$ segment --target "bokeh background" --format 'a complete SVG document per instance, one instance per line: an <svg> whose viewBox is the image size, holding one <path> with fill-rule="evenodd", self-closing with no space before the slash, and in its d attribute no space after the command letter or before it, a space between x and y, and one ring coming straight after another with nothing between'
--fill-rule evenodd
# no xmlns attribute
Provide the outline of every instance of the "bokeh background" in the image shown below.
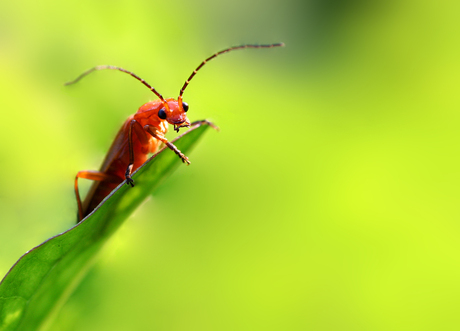
<svg viewBox="0 0 460 331"><path fill-rule="evenodd" d="M57 316L53 330L460 330L460 221L459 202L460 50L459 1L404 0L400 1L320 0L145 1L137 0L87 1L18 1L0 2L0 272L2 276L21 255L44 240L73 226L77 214L72 181L77 170L97 169L121 123L143 103L156 97L143 86L121 72L99 72L70 88L62 85L96 64L120 65L140 75L167 97L176 97L185 79L203 59L218 50L243 43L286 42L285 49L237 51L212 61L197 75L185 93L191 120L209 118L221 127L221 132L208 132L190 156L193 165L180 167L125 223L100 254L96 264Z"/></svg>

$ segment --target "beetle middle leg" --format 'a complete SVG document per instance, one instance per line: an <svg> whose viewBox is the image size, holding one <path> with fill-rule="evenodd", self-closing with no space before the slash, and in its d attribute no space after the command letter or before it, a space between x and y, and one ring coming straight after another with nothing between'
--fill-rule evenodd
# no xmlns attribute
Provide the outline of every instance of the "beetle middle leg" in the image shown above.
<svg viewBox="0 0 460 331"><path fill-rule="evenodd" d="M149 145L149 138L142 127L137 121L133 119L129 125L128 139L129 149L129 164L126 170L125 175L127 185L131 185L131 187L134 187L134 182L131 176L132 171L134 163L134 153L132 137L133 137L132 132L134 131L139 140L142 145Z"/></svg>

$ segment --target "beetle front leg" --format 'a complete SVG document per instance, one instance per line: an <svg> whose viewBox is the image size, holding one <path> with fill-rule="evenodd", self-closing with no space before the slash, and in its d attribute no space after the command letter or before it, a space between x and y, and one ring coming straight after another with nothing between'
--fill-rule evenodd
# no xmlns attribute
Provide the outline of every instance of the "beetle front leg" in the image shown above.
<svg viewBox="0 0 460 331"><path fill-rule="evenodd" d="M164 143L167 147L173 151L180 157L182 161L188 165L190 164L188 157L183 154L177 147L166 139L162 133L158 132L155 128L155 127L148 125L144 125L144 130L151 134L153 137L159 140Z"/></svg>
<svg viewBox="0 0 460 331"><path fill-rule="evenodd" d="M162 142L164 142L166 146L176 153L182 160L182 161L188 165L190 164L190 162L187 156L184 155L175 145L170 142L165 138L165 141L162 140Z"/></svg>
<svg viewBox="0 0 460 331"><path fill-rule="evenodd" d="M199 121L192 122L190 126L191 127L198 127L204 125L208 125L210 126L217 131L220 131L219 127L213 123L207 120L197 120Z"/></svg>

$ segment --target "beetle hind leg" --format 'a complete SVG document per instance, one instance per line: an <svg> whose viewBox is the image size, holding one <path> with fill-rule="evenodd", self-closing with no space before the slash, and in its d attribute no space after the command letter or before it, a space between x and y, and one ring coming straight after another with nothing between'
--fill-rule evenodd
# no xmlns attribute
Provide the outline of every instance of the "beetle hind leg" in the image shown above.
<svg viewBox="0 0 460 331"><path fill-rule="evenodd" d="M74 187L77 201L78 209L78 222L80 222L83 218L84 217L83 212L83 207L81 199L79 192L78 183L78 178L82 178L91 180L96 181L104 181L117 182L120 180L116 177L99 171L94 171L87 170L83 171L79 171L76 176L75 179Z"/></svg>

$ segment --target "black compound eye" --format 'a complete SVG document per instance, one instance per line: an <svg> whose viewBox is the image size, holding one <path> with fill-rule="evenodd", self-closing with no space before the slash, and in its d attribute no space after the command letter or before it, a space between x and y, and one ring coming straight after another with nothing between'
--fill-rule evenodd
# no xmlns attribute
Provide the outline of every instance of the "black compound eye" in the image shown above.
<svg viewBox="0 0 460 331"><path fill-rule="evenodd" d="M161 119L166 119L167 116L164 108L161 108L158 113L158 117Z"/></svg>
<svg viewBox="0 0 460 331"><path fill-rule="evenodd" d="M182 105L184 112L187 112L189 108L189 106L186 102L182 102Z"/></svg>

